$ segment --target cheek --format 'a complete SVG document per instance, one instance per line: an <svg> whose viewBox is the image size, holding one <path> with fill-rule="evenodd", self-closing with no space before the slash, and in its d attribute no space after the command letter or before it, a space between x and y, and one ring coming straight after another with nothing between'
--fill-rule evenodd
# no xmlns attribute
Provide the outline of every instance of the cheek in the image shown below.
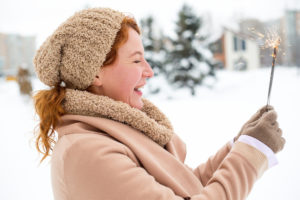
<svg viewBox="0 0 300 200"><path fill-rule="evenodd" d="M131 91L136 87L142 76L141 76L142 74L139 69L131 69L129 70L123 70L119 75L119 79L120 87L121 87L123 91Z"/></svg>

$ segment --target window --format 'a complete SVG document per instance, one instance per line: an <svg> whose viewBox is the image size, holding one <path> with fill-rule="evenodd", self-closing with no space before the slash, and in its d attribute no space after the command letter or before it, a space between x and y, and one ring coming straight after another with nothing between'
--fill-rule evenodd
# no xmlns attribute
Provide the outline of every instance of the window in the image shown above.
<svg viewBox="0 0 300 200"><path fill-rule="evenodd" d="M234 38L234 51L238 51L238 39L235 35Z"/></svg>
<svg viewBox="0 0 300 200"><path fill-rule="evenodd" d="M242 50L245 51L246 49L246 41L245 40L241 40Z"/></svg>
<svg viewBox="0 0 300 200"><path fill-rule="evenodd" d="M246 49L246 41L243 39L237 38L239 37L234 36L234 51L245 51Z"/></svg>

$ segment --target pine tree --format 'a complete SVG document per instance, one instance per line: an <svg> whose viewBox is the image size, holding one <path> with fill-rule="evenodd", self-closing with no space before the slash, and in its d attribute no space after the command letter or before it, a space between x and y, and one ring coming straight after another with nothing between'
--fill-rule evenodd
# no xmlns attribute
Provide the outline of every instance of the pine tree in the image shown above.
<svg viewBox="0 0 300 200"><path fill-rule="evenodd" d="M168 81L172 84L177 88L189 88L192 95L195 95L195 87L202 84L204 79L208 76L214 76L214 66L211 61L211 53L208 48L202 45L203 41L207 38L203 37L199 37L198 33L200 32L203 22L201 18L196 15L190 6L184 4L178 14L178 19L176 23L176 38L171 39L172 44L172 48L167 61L166 70Z"/></svg>

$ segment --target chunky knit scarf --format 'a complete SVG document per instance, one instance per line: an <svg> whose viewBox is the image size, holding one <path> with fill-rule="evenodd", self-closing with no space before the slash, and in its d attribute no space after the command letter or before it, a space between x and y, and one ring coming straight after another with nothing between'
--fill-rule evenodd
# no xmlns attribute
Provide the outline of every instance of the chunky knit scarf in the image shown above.
<svg viewBox="0 0 300 200"><path fill-rule="evenodd" d="M171 124L165 115L155 106L149 101L145 99L142 99L144 104L143 108L141 110L133 108L129 105L125 103L120 101L116 101L106 96L102 96L93 94L89 92L71 89L67 89L66 94L65 101L63 102L63 106L67 114L85 115L90 116L106 118L114 120L128 125L140 131L147 136L160 145L163 146L167 144L170 141L173 134L173 129Z"/></svg>

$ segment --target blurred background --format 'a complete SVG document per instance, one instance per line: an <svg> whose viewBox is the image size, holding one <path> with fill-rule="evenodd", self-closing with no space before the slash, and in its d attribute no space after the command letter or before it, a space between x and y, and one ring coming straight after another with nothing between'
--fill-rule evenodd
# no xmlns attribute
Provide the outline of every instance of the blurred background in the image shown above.
<svg viewBox="0 0 300 200"><path fill-rule="evenodd" d="M43 163L39 164L40 157L35 148L33 131L38 124L38 117L34 112L32 97L36 91L47 88L36 77L32 60L36 51L46 38L63 22L75 12L89 7L109 7L126 13L135 17L142 30L142 37L145 50L145 56L155 72L155 76L149 80L144 91L144 96L152 101L170 118L176 132L186 143L188 152L186 163L193 168L203 162L219 148L236 135L243 124L261 107L266 104L271 70L273 49L268 47L268 41L280 38L280 43L276 60L274 79L271 97L271 102L278 114L278 120L287 141L285 149L278 154L279 165L267 171L255 185L248 199L271 199L276 200L283 199L296 200L300 199L300 194L297 190L300 179L299 141L300 85L300 0L212 0L208 1L196 0L164 0L139 1L133 0L122 1L112 0L108 1L94 0L22 0L0 1L0 154L1 158L0 173L0 199L6 200L27 199L52 200L50 169L50 159L46 159Z"/></svg>

